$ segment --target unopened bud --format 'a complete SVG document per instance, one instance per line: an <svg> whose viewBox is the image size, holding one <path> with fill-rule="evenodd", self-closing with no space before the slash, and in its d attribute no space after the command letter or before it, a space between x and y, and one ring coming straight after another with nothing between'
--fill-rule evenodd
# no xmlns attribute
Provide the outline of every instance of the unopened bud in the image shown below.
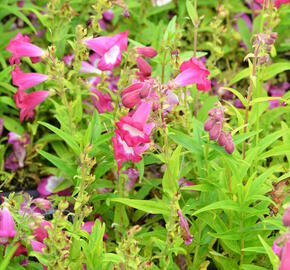
<svg viewBox="0 0 290 270"><path fill-rule="evenodd" d="M224 148L227 153L230 154L234 151L234 145L231 134L229 133L227 134L226 135L226 142Z"/></svg>
<svg viewBox="0 0 290 270"><path fill-rule="evenodd" d="M216 140L219 136L221 132L222 126L222 124L220 123L215 123L215 124L209 132L209 136L210 140Z"/></svg>
<svg viewBox="0 0 290 270"><path fill-rule="evenodd" d="M218 137L218 143L220 146L224 146L226 143L226 137L224 132L223 131L219 134L221 135Z"/></svg>
<svg viewBox="0 0 290 270"><path fill-rule="evenodd" d="M204 124L204 130L206 131L210 131L213 127L215 123L215 121L211 118L209 118Z"/></svg>

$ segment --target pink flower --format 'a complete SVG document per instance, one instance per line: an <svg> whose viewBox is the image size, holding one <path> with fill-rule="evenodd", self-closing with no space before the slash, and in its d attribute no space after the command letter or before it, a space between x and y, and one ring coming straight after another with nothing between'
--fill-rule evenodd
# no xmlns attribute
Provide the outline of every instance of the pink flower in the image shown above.
<svg viewBox="0 0 290 270"><path fill-rule="evenodd" d="M148 118L151 111L152 106L151 102L146 103L142 102L132 116L126 116L121 118L119 122L116 123L118 129L118 133L122 139L125 141L128 146L133 146L142 143L146 143L150 142L150 134L154 126L154 123L145 124Z"/></svg>
<svg viewBox="0 0 290 270"><path fill-rule="evenodd" d="M69 68L72 64L72 62L74 58L74 54L68 54L66 55L62 58L62 59Z"/></svg>
<svg viewBox="0 0 290 270"><path fill-rule="evenodd" d="M20 58L23 57L30 57L32 62L39 62L41 58L44 54L43 50L37 46L33 44L31 44L28 36L24 36L23 37L21 33L18 33L15 37L15 38L10 40L9 44L7 45L6 50L11 52L13 54L12 55L9 60L10 64L13 65L14 63L19 64L20 62Z"/></svg>
<svg viewBox="0 0 290 270"><path fill-rule="evenodd" d="M33 233L35 237L36 240L40 242L43 242L45 238L49 237L48 236L47 228L50 227L50 228L52 227L51 223L45 220L42 220L41 223L41 225L35 229Z"/></svg>
<svg viewBox="0 0 290 270"><path fill-rule="evenodd" d="M15 66L15 68L11 73L12 77L12 81L15 86L18 86L18 91L22 91L39 84L43 82L48 79L48 76L44 74L36 73L26 73L22 72L20 68L17 66Z"/></svg>
<svg viewBox="0 0 290 270"><path fill-rule="evenodd" d="M15 228L15 224L13 218L10 213L9 209L5 206L0 211L0 244L4 244L8 242L8 238L12 238L14 237L16 233Z"/></svg>
<svg viewBox="0 0 290 270"><path fill-rule="evenodd" d="M89 48L94 51L100 56L100 60L98 64L98 68L101 70L109 70L111 71L113 67L118 66L120 65L122 57L122 51L126 51L127 49L128 37L128 31L123 32L110 37L99 37L85 40L84 42L88 47Z"/></svg>
<svg viewBox="0 0 290 270"><path fill-rule="evenodd" d="M207 77L210 73L205 67L203 63L199 61L194 57L193 56L190 60L186 61L183 62L180 67L180 74L174 79L174 83L176 87L181 87L189 85L196 83L197 87L198 90L205 91L209 91L211 87L211 85L210 81Z"/></svg>
<svg viewBox="0 0 290 270"><path fill-rule="evenodd" d="M5 168L8 169L15 171L19 168L25 167L24 166L24 162L26 155L26 151L24 146L30 143L30 138L28 134L27 133L22 136L19 135L13 132L9 132L8 135L8 144L12 144L13 146L13 151L8 157L5 162Z"/></svg>
<svg viewBox="0 0 290 270"><path fill-rule="evenodd" d="M49 93L48 91L44 91L40 90L42 91L36 91L29 94L28 94L23 91L18 91L14 96L15 102L16 100L16 105L20 110L20 120L22 123L24 119L34 118L34 109L42 102L48 97Z"/></svg>
<svg viewBox="0 0 290 270"><path fill-rule="evenodd" d="M92 96L92 100L94 105L97 109L99 113L103 113L112 111L114 108L112 105L112 99L109 93L103 93L95 88L93 87L91 87L91 91L94 95Z"/></svg>
<svg viewBox="0 0 290 270"><path fill-rule="evenodd" d="M275 0L274 4L275 6L275 7L279 8L282 4L289 4L290 2L290 0ZM256 0L254 1L260 4L266 3L264 4L267 5L267 0Z"/></svg>
<svg viewBox="0 0 290 270"><path fill-rule="evenodd" d="M46 246L46 245L40 242L35 240L31 240L31 246L34 251L41 253L43 253L43 252L42 250L47 247Z"/></svg>
<svg viewBox="0 0 290 270"><path fill-rule="evenodd" d="M157 51L152 47L139 47L138 46L137 51L139 55L151 58L155 57L157 55Z"/></svg>
<svg viewBox="0 0 290 270"><path fill-rule="evenodd" d="M118 171L120 170L123 163L130 160L134 162L140 162L142 158L141 157L140 155L149 148L149 144L133 146L133 147L128 146L126 142L122 139L118 133L117 129L115 132L115 136L112 138L114 151L115 152L114 157L116 159L118 167Z"/></svg>
<svg viewBox="0 0 290 270"><path fill-rule="evenodd" d="M42 210L46 210L46 211L50 209L51 207L51 202L48 200L41 198L36 198L32 200L32 204L33 204L38 208Z"/></svg>
<svg viewBox="0 0 290 270"><path fill-rule="evenodd" d="M42 179L37 188L38 193L42 196L44 196L44 197L52 194L53 192L54 194L54 189L64 180L63 177L59 177L52 175ZM66 189L57 193L60 195L68 195L70 194L69 189Z"/></svg>
<svg viewBox="0 0 290 270"><path fill-rule="evenodd" d="M183 238L186 245L190 245L192 242L192 237L189 231L189 226L186 218L182 213L180 209L177 211L180 221L180 225L181 229L182 237Z"/></svg>
<svg viewBox="0 0 290 270"><path fill-rule="evenodd" d="M286 243L281 252L281 259L280 264L278 270L289 270L290 262L290 242L289 238L286 242Z"/></svg>

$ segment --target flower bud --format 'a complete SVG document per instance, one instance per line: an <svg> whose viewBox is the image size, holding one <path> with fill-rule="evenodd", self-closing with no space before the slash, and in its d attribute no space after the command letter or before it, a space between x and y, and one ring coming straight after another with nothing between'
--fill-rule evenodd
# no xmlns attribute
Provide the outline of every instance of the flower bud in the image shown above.
<svg viewBox="0 0 290 270"><path fill-rule="evenodd" d="M152 67L141 57L137 57L137 65L139 69L143 76L148 77L151 75L152 71Z"/></svg>
<svg viewBox="0 0 290 270"><path fill-rule="evenodd" d="M218 143L220 146L224 146L226 143L226 137L224 132L222 131L221 130L220 136L218 138Z"/></svg>
<svg viewBox="0 0 290 270"><path fill-rule="evenodd" d="M271 38L273 39L277 39L278 35L278 33L276 32L272 32L270 35Z"/></svg>
<svg viewBox="0 0 290 270"><path fill-rule="evenodd" d="M215 121L211 118L209 118L204 124L204 130L206 131L210 131L213 127L215 123Z"/></svg>
<svg viewBox="0 0 290 270"><path fill-rule="evenodd" d="M209 136L210 140L216 140L219 136L221 132L222 128L222 124L219 122L217 123L215 123L215 124L209 132Z"/></svg>
<svg viewBox="0 0 290 270"><path fill-rule="evenodd" d="M234 150L234 145L231 134L229 133L227 134L226 135L226 142L224 146L225 151L229 154L231 154Z"/></svg>
<svg viewBox="0 0 290 270"><path fill-rule="evenodd" d="M147 97L149 93L150 89L150 84L145 82L142 88L141 89L140 93L139 94L140 98L142 99Z"/></svg>
<svg viewBox="0 0 290 270"><path fill-rule="evenodd" d="M49 210L51 207L51 202L45 199L41 198L37 198L33 200L32 201L32 202L34 205L42 210Z"/></svg>
<svg viewBox="0 0 290 270"><path fill-rule="evenodd" d="M146 57L152 58L156 56L157 55L157 51L152 47L138 47L137 50L138 54Z"/></svg>
<svg viewBox="0 0 290 270"><path fill-rule="evenodd" d="M282 220L283 221L283 225L287 227L290 227L290 205L284 212Z"/></svg>

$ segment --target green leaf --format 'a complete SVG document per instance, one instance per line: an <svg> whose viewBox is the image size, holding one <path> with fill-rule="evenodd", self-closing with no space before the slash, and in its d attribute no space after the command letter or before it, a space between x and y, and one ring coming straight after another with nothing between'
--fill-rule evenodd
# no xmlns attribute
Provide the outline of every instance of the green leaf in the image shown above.
<svg viewBox="0 0 290 270"><path fill-rule="evenodd" d="M7 10L8 12L13 14L24 21L33 31L36 35L37 31L36 29L27 17L22 13L14 6L2 5L1 3L0 8L0 10Z"/></svg>
<svg viewBox="0 0 290 270"><path fill-rule="evenodd" d="M174 196L175 193L176 194L178 188L179 164L180 164L179 160L182 147L178 146L174 151L170 159L166 164L166 169L163 178L162 183L163 191L172 196Z"/></svg>
<svg viewBox="0 0 290 270"><path fill-rule="evenodd" d="M279 259L273 251L272 249L264 240L260 235L258 235L259 239L261 242L265 250L266 251L271 262L273 267L273 270L274 270L278 269L279 263Z"/></svg>
<svg viewBox="0 0 290 270"><path fill-rule="evenodd" d="M251 36L250 30L248 26L244 20L240 18L239 18L237 22L238 27L240 35L241 35L243 41L247 47L248 48L252 47L251 46L250 40Z"/></svg>
<svg viewBox="0 0 290 270"><path fill-rule="evenodd" d="M279 63L275 63L269 66L268 66L263 70L262 75L262 79L265 81L270 79L280 73L287 70L290 70L290 62L281 62Z"/></svg>
<svg viewBox="0 0 290 270"><path fill-rule="evenodd" d="M19 121L17 121L13 118L11 118L7 116L3 115L5 116L2 116L4 121L4 126L7 130L12 131L20 135L24 134L25 130L24 129L21 125Z"/></svg>
<svg viewBox="0 0 290 270"><path fill-rule="evenodd" d="M161 214L165 216L169 216L170 214L170 212L169 205L168 205L161 201L145 200L139 200L123 198L111 198L113 199L109 199L109 201L118 202L126 205L130 207L135 208L139 210L143 211L147 213L156 214Z"/></svg>
<svg viewBox="0 0 290 270"><path fill-rule="evenodd" d="M196 8L193 6L190 0L187 0L186 3L186 5L187 11L192 21L193 25L196 25L198 21L198 16Z"/></svg>
<svg viewBox="0 0 290 270"><path fill-rule="evenodd" d="M42 150L38 150L38 153L48 160L57 167L60 171L64 173L68 176L70 177L74 177L76 174L76 170L73 166L69 165L66 161L64 161L57 157L53 155Z"/></svg>
<svg viewBox="0 0 290 270"><path fill-rule="evenodd" d="M232 88L226 87L223 88L231 92L239 98L244 106L247 107L248 102L247 101L241 93L240 93L236 90Z"/></svg>
<svg viewBox="0 0 290 270"><path fill-rule="evenodd" d="M18 247L18 244L17 244L13 246L10 245L6 247L6 253L5 251L4 261L3 259L0 265L0 270L5 270L8 266L14 254L14 253Z"/></svg>
<svg viewBox="0 0 290 270"><path fill-rule="evenodd" d="M193 215L197 215L197 214L211 210L223 209L230 210L239 211L240 209L240 207L237 202L235 202L231 200L222 200L224 201L219 201L206 206L194 212Z"/></svg>
<svg viewBox="0 0 290 270"><path fill-rule="evenodd" d="M252 265L248 264L243 264L242 266L242 270L267 270L266 268L259 266L254 265L250 264Z"/></svg>
<svg viewBox="0 0 290 270"><path fill-rule="evenodd" d="M46 127L52 131L57 135L63 139L71 148L77 156L80 156L81 151L79 146L77 143L70 134L66 133L59 129L53 126L48 123L42 122L43 121L38 121L38 123Z"/></svg>
<svg viewBox="0 0 290 270"><path fill-rule="evenodd" d="M245 78L249 76L249 68L248 68L241 70L238 74L237 73L231 81L230 79L230 82L226 85L230 86Z"/></svg>

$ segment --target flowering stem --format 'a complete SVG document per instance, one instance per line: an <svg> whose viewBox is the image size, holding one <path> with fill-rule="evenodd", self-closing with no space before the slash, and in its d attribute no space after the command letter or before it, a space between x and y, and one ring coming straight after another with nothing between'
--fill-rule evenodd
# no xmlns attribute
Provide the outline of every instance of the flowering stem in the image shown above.
<svg viewBox="0 0 290 270"><path fill-rule="evenodd" d="M162 65L162 72L161 83L163 84L164 83L165 69L165 63L166 65L165 61L166 63L167 51L168 51L166 48L163 56Z"/></svg>
<svg viewBox="0 0 290 270"><path fill-rule="evenodd" d="M248 132L247 131L248 117L250 108L249 104L251 100L253 89L253 78L254 80L256 75L257 61L259 49L259 47L258 45L256 49L255 49L253 65L252 78L250 78L250 84L248 90L247 101L247 105L245 113L244 129L244 133ZM243 142L243 147L242 151L243 155L243 159L245 159L245 155L246 141Z"/></svg>
<svg viewBox="0 0 290 270"><path fill-rule="evenodd" d="M194 57L196 57L197 45L197 37L198 25L195 25L194 28Z"/></svg>

